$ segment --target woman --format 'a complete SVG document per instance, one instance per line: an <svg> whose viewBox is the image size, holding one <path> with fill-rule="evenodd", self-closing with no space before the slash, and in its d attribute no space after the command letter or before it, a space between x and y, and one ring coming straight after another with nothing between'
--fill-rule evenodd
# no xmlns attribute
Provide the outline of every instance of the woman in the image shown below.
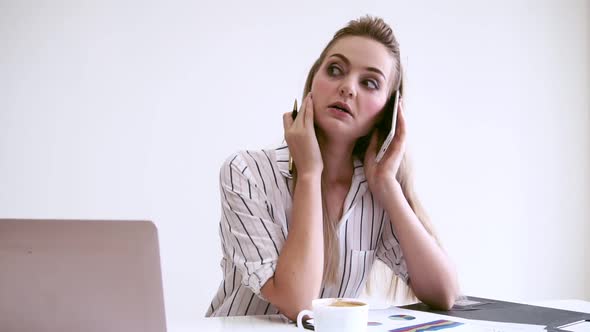
<svg viewBox="0 0 590 332"><path fill-rule="evenodd" d="M365 284L375 258L380 260L408 285L418 299L434 308L445 309L452 307L457 294L457 277L448 258L438 243L412 189L404 154L406 129L403 104L400 103L394 140L380 162L375 162L376 150L389 130L392 111L387 102L396 90L403 93L399 47L390 27L379 18L363 17L350 23L335 34L309 72L304 92L304 99L297 117L293 120L290 112L283 115L286 144L271 150L239 152L228 158L221 169L220 178L222 209L220 228L223 256L221 263L224 279L207 312L207 316L252 315L281 313L293 320L301 309L309 308L313 299L329 297L357 297ZM293 158L295 169L292 177L288 169L289 157Z"/></svg>

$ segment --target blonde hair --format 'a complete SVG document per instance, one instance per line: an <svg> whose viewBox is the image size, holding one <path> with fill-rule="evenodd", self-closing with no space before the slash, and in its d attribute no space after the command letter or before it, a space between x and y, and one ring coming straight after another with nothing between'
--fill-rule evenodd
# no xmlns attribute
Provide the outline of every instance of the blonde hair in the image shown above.
<svg viewBox="0 0 590 332"><path fill-rule="evenodd" d="M403 70L401 65L399 45L390 27L380 18L365 16L356 20L352 20L343 28L337 31L310 69L306 81L303 93L304 98L311 89L314 78L331 47L339 40L345 37L356 36L369 38L382 44L388 49L394 60L394 69L399 79L393 80L390 89L390 96L397 88L403 95ZM375 264L367 281L365 291L369 294L378 289L385 292L391 300L397 300L401 294L405 301L416 299L410 288L399 282L399 278L384 264ZM331 221L327 214L327 209L324 200L323 205L324 245L324 271L323 278L325 283L335 283L340 260L338 230L337 222ZM428 217L415 192L411 168L406 152L403 158L396 177L409 204L427 231L439 242ZM379 130L379 143L381 143L391 128L392 108L386 105L382 119L376 126ZM362 161L369 142L370 134L358 139L353 150L353 155ZM322 184L322 198L325 189Z"/></svg>

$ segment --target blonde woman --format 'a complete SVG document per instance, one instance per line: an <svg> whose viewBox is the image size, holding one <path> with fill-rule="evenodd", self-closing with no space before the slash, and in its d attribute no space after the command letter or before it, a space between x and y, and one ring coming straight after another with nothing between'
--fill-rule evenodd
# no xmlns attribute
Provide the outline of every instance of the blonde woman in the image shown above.
<svg viewBox="0 0 590 332"><path fill-rule="evenodd" d="M220 184L222 207L220 233L223 255L221 263L223 280L205 315L212 316L283 314L293 320L301 309L309 308L313 299L331 297L357 297L362 291L377 259L381 261L393 272L388 284L393 289L400 278L420 301L439 309L451 308L458 293L457 277L448 257L439 245L413 190L405 155L406 128L403 103L400 103L394 140L381 161L375 162L376 152L391 126L392 108L385 105L397 89L403 97L403 86L399 47L391 29L382 19L362 16L337 32L311 68L304 90L304 98L298 115L294 120L289 112L283 115L286 144L267 150L238 152L228 158L220 170ZM288 169L291 156L296 166L292 176Z"/></svg>

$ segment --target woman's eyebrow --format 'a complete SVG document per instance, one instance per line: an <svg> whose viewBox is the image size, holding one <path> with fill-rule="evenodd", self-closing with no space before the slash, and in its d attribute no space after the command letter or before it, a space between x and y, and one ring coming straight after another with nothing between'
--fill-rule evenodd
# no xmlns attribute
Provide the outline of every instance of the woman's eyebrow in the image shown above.
<svg viewBox="0 0 590 332"><path fill-rule="evenodd" d="M350 65L350 61L343 55L339 53L336 53L329 56L330 57L336 57L340 59L348 66ZM382 71L377 68L373 67L366 67L365 69L372 72L376 73L382 76L384 80L386 78Z"/></svg>

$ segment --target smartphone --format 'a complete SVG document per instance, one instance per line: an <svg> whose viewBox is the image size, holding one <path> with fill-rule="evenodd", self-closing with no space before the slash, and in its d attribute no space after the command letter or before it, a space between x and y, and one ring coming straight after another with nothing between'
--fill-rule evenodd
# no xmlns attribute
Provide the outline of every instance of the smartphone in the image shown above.
<svg viewBox="0 0 590 332"><path fill-rule="evenodd" d="M391 126L388 134L383 142L382 146L379 150L375 160L378 163L383 157L394 137L395 133L397 117L400 94L399 90L396 90L392 96L387 106L385 107L393 107L391 122Z"/></svg>

